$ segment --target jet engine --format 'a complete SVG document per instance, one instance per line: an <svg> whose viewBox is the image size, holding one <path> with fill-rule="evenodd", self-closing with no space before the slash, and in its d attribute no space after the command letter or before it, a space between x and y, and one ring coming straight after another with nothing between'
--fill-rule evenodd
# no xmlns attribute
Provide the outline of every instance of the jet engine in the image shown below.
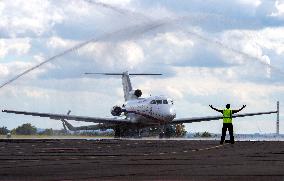
<svg viewBox="0 0 284 181"><path fill-rule="evenodd" d="M114 106L111 110L111 114L114 116L120 116L122 112L123 112L121 107L117 106Z"/></svg>
<svg viewBox="0 0 284 181"><path fill-rule="evenodd" d="M134 95L138 97L137 98L141 97L142 95L142 91L139 89L138 89L134 91Z"/></svg>

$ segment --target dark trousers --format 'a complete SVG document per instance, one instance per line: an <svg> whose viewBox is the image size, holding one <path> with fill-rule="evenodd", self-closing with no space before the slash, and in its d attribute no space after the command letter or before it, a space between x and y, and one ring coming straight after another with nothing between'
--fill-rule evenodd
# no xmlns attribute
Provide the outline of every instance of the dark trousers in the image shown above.
<svg viewBox="0 0 284 181"><path fill-rule="evenodd" d="M231 123L223 123L222 134L221 139L221 143L223 143L225 139L227 128L229 131L230 136L230 140L233 144L234 141L233 130L233 124Z"/></svg>

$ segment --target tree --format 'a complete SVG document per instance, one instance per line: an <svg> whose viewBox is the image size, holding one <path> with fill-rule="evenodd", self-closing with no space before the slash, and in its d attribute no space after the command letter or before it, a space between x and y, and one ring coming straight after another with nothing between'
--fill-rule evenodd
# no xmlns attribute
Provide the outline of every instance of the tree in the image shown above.
<svg viewBox="0 0 284 181"><path fill-rule="evenodd" d="M20 126L15 129L15 133L19 135L31 135L36 134L37 130L37 129L36 127L31 125L30 123L25 123L27 124L24 124Z"/></svg>
<svg viewBox="0 0 284 181"><path fill-rule="evenodd" d="M10 132L7 128L8 127L4 127L4 126L0 128L0 135L5 135Z"/></svg>
<svg viewBox="0 0 284 181"><path fill-rule="evenodd" d="M202 137L203 138L212 137L212 134L206 131L202 133L199 133L199 132L194 135L194 137Z"/></svg>
<svg viewBox="0 0 284 181"><path fill-rule="evenodd" d="M54 132L52 128L48 129L46 129L38 134L42 135L49 135L50 136L54 134Z"/></svg>
<svg viewBox="0 0 284 181"><path fill-rule="evenodd" d="M187 131L185 129L185 125L181 124L177 124L175 129L176 131L176 137L184 137L186 135Z"/></svg>
<svg viewBox="0 0 284 181"><path fill-rule="evenodd" d="M211 133L205 131L205 132L202 133L201 137L212 137Z"/></svg>

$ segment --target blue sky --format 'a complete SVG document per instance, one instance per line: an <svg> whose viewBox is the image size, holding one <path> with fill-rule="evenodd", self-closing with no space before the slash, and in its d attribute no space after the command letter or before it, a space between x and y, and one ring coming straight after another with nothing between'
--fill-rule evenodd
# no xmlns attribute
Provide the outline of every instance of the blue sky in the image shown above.
<svg viewBox="0 0 284 181"><path fill-rule="evenodd" d="M280 100L280 111L283 110L284 84L284 1L274 0L234 0L229 2L224 0L203 2L195 0L188 1L164 0L159 1L137 0L92 1L76 0L47 1L35 0L26 1L22 0L1 0L0 5L0 81L4 82L30 67L82 42L92 39L97 40L79 49L59 58L33 71L14 82L0 89L0 100L2 109L11 109L42 112L65 113L70 109L74 115L101 116L110 116L110 107L123 103L123 95L120 78L106 77L83 76L83 72L143 72L164 73L162 77L133 77L132 81L135 88L142 89L144 96L160 94L168 95L174 99L176 105L177 117L188 117L216 115L207 105L212 104L222 109L226 103L230 103L234 109L244 104L248 105L243 112L275 110L277 100ZM276 115L249 118L234 119L235 133L268 133L275 132L275 125ZM11 129L29 121L36 127L62 129L60 121L25 116L12 115L1 113L0 126L6 126ZM222 121L212 121L185 125L189 132L206 131L220 133ZM280 132L284 133L284 126L280 123ZM284 114L280 112L280 121L284 119ZM71 122L75 125L83 125L85 123Z"/></svg>

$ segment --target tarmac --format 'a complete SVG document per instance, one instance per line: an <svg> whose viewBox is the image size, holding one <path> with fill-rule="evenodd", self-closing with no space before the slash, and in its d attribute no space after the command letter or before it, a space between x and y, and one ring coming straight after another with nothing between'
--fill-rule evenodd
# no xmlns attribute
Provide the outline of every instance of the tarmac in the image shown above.
<svg viewBox="0 0 284 181"><path fill-rule="evenodd" d="M96 140L74 139L0 139L0 180L111 180L220 180L271 180L284 181L284 141L267 141L251 142L247 141L230 144L219 145L219 141L177 140L148 140L102 139Z"/></svg>

